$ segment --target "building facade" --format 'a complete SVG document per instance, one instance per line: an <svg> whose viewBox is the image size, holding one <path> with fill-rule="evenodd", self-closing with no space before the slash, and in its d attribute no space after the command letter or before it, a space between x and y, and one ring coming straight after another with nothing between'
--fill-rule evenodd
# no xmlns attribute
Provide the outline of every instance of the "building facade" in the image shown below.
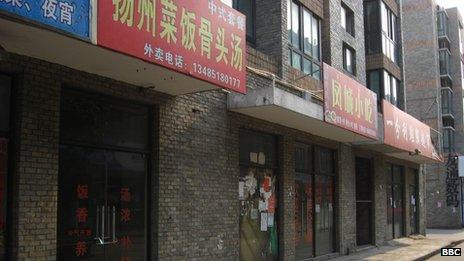
<svg viewBox="0 0 464 261"><path fill-rule="evenodd" d="M415 234L425 235L425 177L423 164L442 160L432 144L430 128L401 110L406 103L404 94L401 7L396 1L284 0L279 1L203 0L193 5L188 1L87 1L83 0L61 1L55 9L49 1L34 1L0 2L0 147L1 253L6 260L295 260L351 254L369 245L381 245L392 239Z"/></svg>
<svg viewBox="0 0 464 261"><path fill-rule="evenodd" d="M408 20L404 22L405 64L407 95L407 112L429 124L437 133L436 143L442 143L446 159L444 163L427 165L427 226L434 228L457 228L463 226L462 189L462 183L458 169L458 157L463 154L463 102L462 83L463 77L462 54L462 19L457 8L445 9L439 6L433 1L404 1L403 16Z"/></svg>

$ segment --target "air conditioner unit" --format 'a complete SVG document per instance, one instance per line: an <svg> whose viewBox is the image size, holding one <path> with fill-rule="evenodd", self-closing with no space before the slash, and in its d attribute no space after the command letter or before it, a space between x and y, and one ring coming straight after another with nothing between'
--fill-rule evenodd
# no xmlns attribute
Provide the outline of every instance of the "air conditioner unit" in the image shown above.
<svg viewBox="0 0 464 261"><path fill-rule="evenodd" d="M458 173L459 177L464 177L464 156L459 156L458 159Z"/></svg>

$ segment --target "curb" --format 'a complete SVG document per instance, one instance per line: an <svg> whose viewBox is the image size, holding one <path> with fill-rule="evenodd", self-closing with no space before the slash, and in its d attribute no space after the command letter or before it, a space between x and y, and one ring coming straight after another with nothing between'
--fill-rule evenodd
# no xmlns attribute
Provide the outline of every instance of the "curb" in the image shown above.
<svg viewBox="0 0 464 261"><path fill-rule="evenodd" d="M454 241L447 245L437 249L421 257L414 259L414 261L420 261L427 260L427 259L440 253L441 252L441 248L450 248L460 244L464 242L464 239L461 240L455 241Z"/></svg>

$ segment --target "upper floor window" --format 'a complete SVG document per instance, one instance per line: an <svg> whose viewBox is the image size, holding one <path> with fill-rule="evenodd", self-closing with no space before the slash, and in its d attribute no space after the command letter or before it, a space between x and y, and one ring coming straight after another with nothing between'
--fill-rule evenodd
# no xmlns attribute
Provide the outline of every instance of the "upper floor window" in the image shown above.
<svg viewBox="0 0 464 261"><path fill-rule="evenodd" d="M445 11L439 11L437 14L437 24L438 36L440 37L444 36L448 36L448 33L449 19Z"/></svg>
<svg viewBox="0 0 464 261"><path fill-rule="evenodd" d="M289 50L290 64L295 68L319 80L321 76L320 47L320 20L311 12L300 4L291 0L287 0L288 7L287 20L288 22L287 27L289 35Z"/></svg>
<svg viewBox="0 0 464 261"><path fill-rule="evenodd" d="M354 12L349 8L346 5L342 4L341 7L341 25L349 34L353 36L355 35L354 16Z"/></svg>
<svg viewBox="0 0 464 261"><path fill-rule="evenodd" d="M450 51L447 49L441 49L439 52L439 63L440 75L449 75L450 73Z"/></svg>
<svg viewBox="0 0 464 261"><path fill-rule="evenodd" d="M454 129L453 129L449 127L445 127L444 129L443 127L443 147L444 153L449 154L453 152L454 152L455 134Z"/></svg>
<svg viewBox="0 0 464 261"><path fill-rule="evenodd" d="M397 37L397 18L395 14L389 9L383 1L381 1L381 18L382 40L382 49L384 54L391 60L396 63L398 58Z"/></svg>
<svg viewBox="0 0 464 261"><path fill-rule="evenodd" d="M343 47L343 68L348 72L353 75L357 74L356 73L356 61L355 63L356 56L355 51L350 47L346 44L344 44Z"/></svg>
<svg viewBox="0 0 464 261"><path fill-rule="evenodd" d="M255 0L233 0L233 4L233 8L244 14L246 17L246 31L247 41L253 43L255 43L256 39L256 35L255 18L256 17L255 12L256 12L255 7Z"/></svg>
<svg viewBox="0 0 464 261"><path fill-rule="evenodd" d="M386 71L384 69L384 89L384 99L388 101L392 104L398 107L398 89L399 83L397 79Z"/></svg>
<svg viewBox="0 0 464 261"><path fill-rule="evenodd" d="M395 77L384 70L374 70L367 73L367 82L368 88L377 94L378 102L378 107L381 108L381 100L384 99L399 108L400 102L398 96L400 87L399 82Z"/></svg>

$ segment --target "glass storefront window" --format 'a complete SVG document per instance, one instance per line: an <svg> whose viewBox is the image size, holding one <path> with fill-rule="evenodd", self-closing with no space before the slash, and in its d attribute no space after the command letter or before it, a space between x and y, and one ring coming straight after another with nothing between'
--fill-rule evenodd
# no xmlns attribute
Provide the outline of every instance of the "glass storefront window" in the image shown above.
<svg viewBox="0 0 464 261"><path fill-rule="evenodd" d="M240 162L239 193L240 209L240 260L278 260L278 255L278 184L276 168L277 167L276 152L276 139L271 135L243 130L239 134L240 146L239 158Z"/></svg>

